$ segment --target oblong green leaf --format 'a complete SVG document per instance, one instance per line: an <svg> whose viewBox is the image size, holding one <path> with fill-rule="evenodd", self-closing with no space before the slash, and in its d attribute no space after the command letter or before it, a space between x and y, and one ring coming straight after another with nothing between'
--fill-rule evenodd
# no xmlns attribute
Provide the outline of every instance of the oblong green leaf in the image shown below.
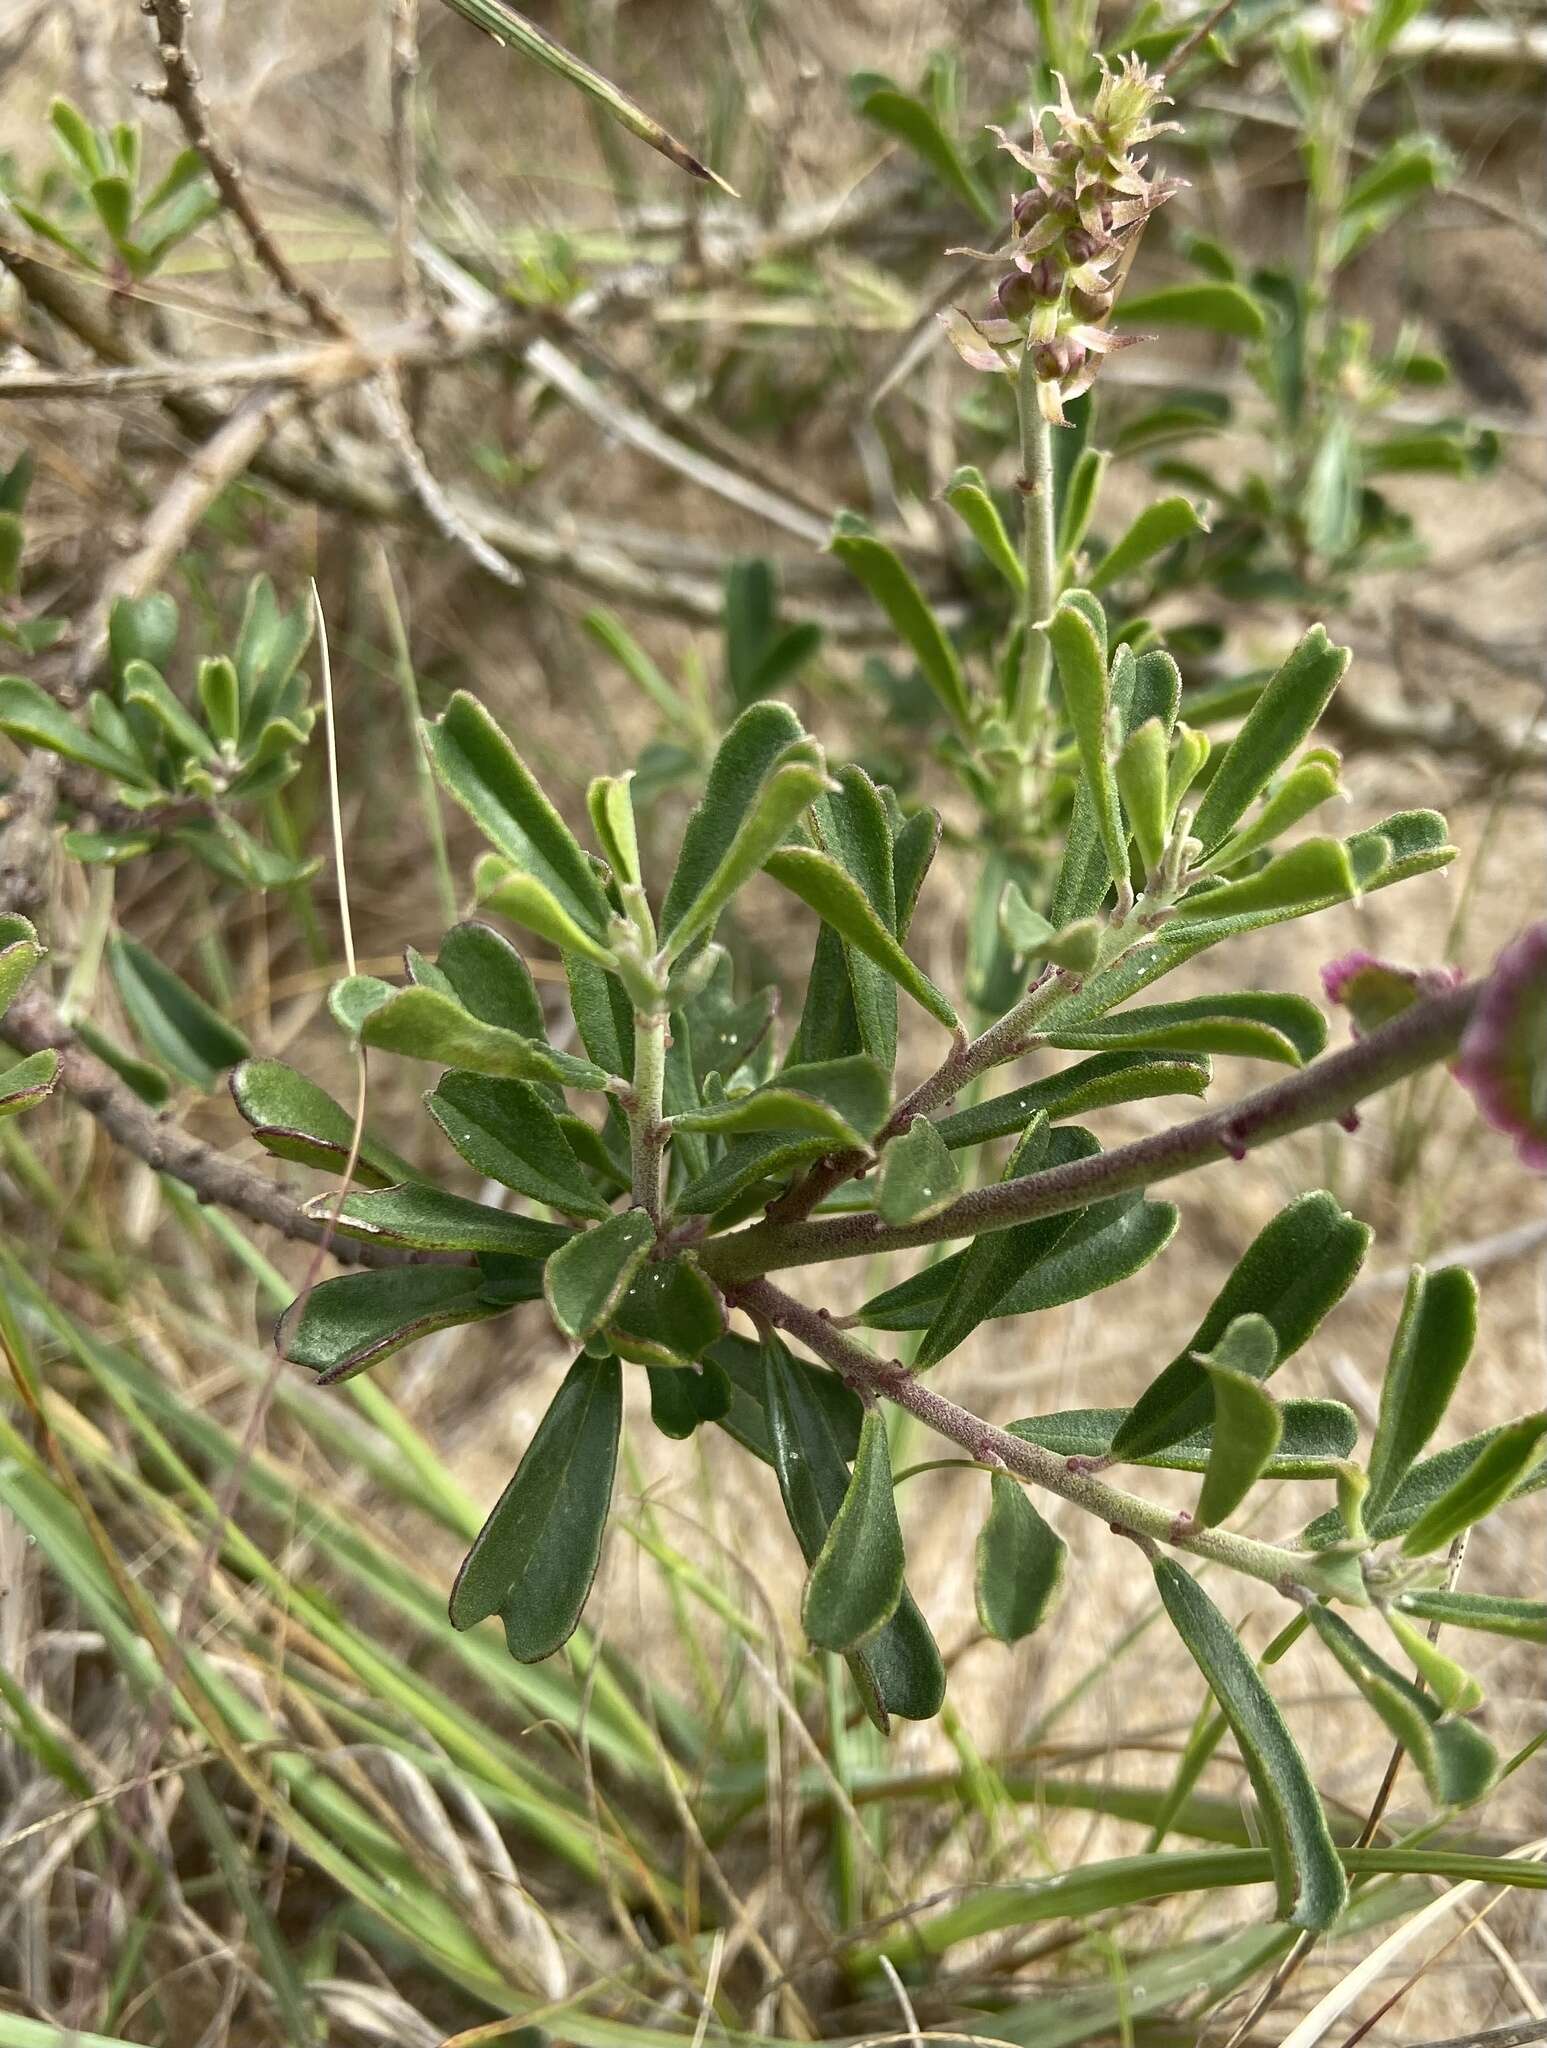
<svg viewBox="0 0 1547 2048"><path fill-rule="evenodd" d="M1194 830L1207 852L1217 846L1280 767L1311 733L1348 666L1351 650L1332 644L1320 624L1311 627L1268 683L1216 768L1195 819Z"/></svg>
<svg viewBox="0 0 1547 2048"><path fill-rule="evenodd" d="M808 1577L802 1604L802 1622L812 1644L842 1654L859 1647L893 1617L902 1595L905 1563L903 1543L896 1511L885 1419L877 1408L866 1411L848 1486Z"/></svg>
<svg viewBox="0 0 1547 2048"><path fill-rule="evenodd" d="M1379 1656L1361 1636L1328 1607L1314 1606L1308 1610L1314 1630L1418 1767L1431 1797L1441 1805L1467 1805L1482 1797L1497 1777L1498 1757L1490 1741L1468 1721L1445 1718L1440 1706Z"/></svg>
<svg viewBox="0 0 1547 2048"><path fill-rule="evenodd" d="M298 1298L280 1319L275 1332L275 1344L282 1358L318 1370L323 1385L335 1385L376 1364L418 1338L443 1328L484 1320L508 1311L515 1294L492 1300L477 1266L406 1265L348 1274L320 1282ZM531 1296L540 1294L540 1266L530 1262Z"/></svg>
<svg viewBox="0 0 1547 2048"><path fill-rule="evenodd" d="M1282 1436L1283 1424L1278 1405L1252 1375L1223 1364L1217 1357L1201 1359L1212 1385L1214 1409L1211 1450L1193 1515L1198 1528L1215 1527L1235 1512L1270 1464Z"/></svg>
<svg viewBox="0 0 1547 2048"><path fill-rule="evenodd" d="M613 1314L655 1242L655 1226L644 1209L628 1209L570 1238L567 1244L549 1258L544 1277L544 1291L553 1319L563 1335L580 1342L597 1332Z"/></svg>
<svg viewBox="0 0 1547 2048"><path fill-rule="evenodd" d="M621 1369L616 1359L582 1356L575 1361L533 1436L515 1474L475 1540L458 1573L448 1608L453 1626L465 1630L498 1611L512 1655L522 1662L537 1662L560 1648L577 1626L596 1573L612 1495L622 1412Z"/></svg>
<svg viewBox="0 0 1547 2048"><path fill-rule="evenodd" d="M1121 818L1115 774L1109 752L1109 720L1113 699L1104 644L1086 609L1077 601L1083 593L1065 592L1045 628L1058 673L1065 713L1072 727L1087 788L1094 803L1095 816L1111 879L1125 877L1127 836Z"/></svg>
<svg viewBox="0 0 1547 2048"><path fill-rule="evenodd" d="M873 73L858 73L850 80L850 96L859 114L900 141L934 172L943 184L984 222L993 226L997 221L995 202L925 100L900 89L889 79Z"/></svg>
<svg viewBox="0 0 1547 2048"><path fill-rule="evenodd" d="M808 905L848 943L877 964L927 1011L949 1030L959 1029L956 1013L948 999L910 959L876 913L864 891L830 856L809 848L782 847L764 862L768 873Z"/></svg>
<svg viewBox="0 0 1547 2048"><path fill-rule="evenodd" d="M478 1172L567 1215L599 1219L610 1211L589 1182L552 1108L534 1084L452 1070L424 1099L428 1110L459 1154Z"/></svg>
<svg viewBox="0 0 1547 2048"><path fill-rule="evenodd" d="M1259 812L1240 829L1230 834L1200 866L1203 873L1223 872L1252 856L1320 805L1343 793L1338 777L1339 758L1328 749L1312 749L1266 797Z"/></svg>
<svg viewBox="0 0 1547 2048"><path fill-rule="evenodd" d="M142 789L154 787L154 778L133 747L116 745L81 725L38 686L22 676L0 676L0 731L22 744L44 748L108 776Z"/></svg>
<svg viewBox="0 0 1547 2048"><path fill-rule="evenodd" d="M1115 770L1119 792L1147 875L1153 875L1158 871L1169 833L1171 810L1168 800L1169 749L1166 732L1159 718L1146 720L1130 734L1117 760Z"/></svg>
<svg viewBox="0 0 1547 2048"><path fill-rule="evenodd" d="M438 778L451 796L467 811L496 850L518 873L539 884L595 943L604 943L611 913L604 892L583 850L502 731L479 702L465 692L457 692L440 719L423 727L424 739Z"/></svg>
<svg viewBox="0 0 1547 2048"><path fill-rule="evenodd" d="M893 550L876 537L864 521L846 512L836 518L828 548L869 590L918 661L920 671L954 723L964 734L970 724L969 692L959 657L911 575Z"/></svg>
<svg viewBox="0 0 1547 2048"><path fill-rule="evenodd" d="M1116 1048L1253 1056L1297 1067L1319 1054L1327 1042L1327 1022L1321 1010L1305 999L1288 993L1246 992L1193 998L1174 1003L1143 1006L1103 1016L1074 1029L1049 1032L1048 1042L1062 1049L1085 1050Z"/></svg>
<svg viewBox="0 0 1547 2048"><path fill-rule="evenodd" d="M545 1258L576 1236L570 1228L507 1212L435 1187L411 1183L384 1189L314 1197L307 1205L308 1213L330 1223L339 1235L437 1252L468 1251Z"/></svg>
<svg viewBox="0 0 1547 2048"><path fill-rule="evenodd" d="M1120 306L1124 329L1147 324L1200 328L1246 340L1261 340L1266 332L1266 319L1259 303L1244 287L1224 280L1173 285L1140 295L1125 295Z"/></svg>
<svg viewBox="0 0 1547 2048"><path fill-rule="evenodd" d="M890 1102L890 1084L886 1071L864 1053L840 1059L787 1066L776 1079L746 1094L673 1118L674 1128L729 1134L792 1132L809 1134L832 1146L850 1150L865 1146L884 1121Z"/></svg>
<svg viewBox="0 0 1547 2048"><path fill-rule="evenodd" d="M1317 1191L1299 1197L1278 1214L1248 1247L1188 1344L1150 1385L1116 1433L1111 1448L1114 1458L1138 1458L1179 1442L1206 1424L1212 1412L1207 1377L1195 1354L1210 1351L1236 1316L1252 1313L1263 1316L1273 1328L1280 1365L1298 1350L1352 1283L1360 1267L1373 1232L1346 1212L1330 1193Z"/></svg>
<svg viewBox="0 0 1547 2048"><path fill-rule="evenodd" d="M1020 557L1009 536L980 471L968 464L957 468L948 481L942 495L976 542L987 560L1017 595L1025 590L1025 572Z"/></svg>
<svg viewBox="0 0 1547 2048"><path fill-rule="evenodd" d="M1547 1602L1508 1596L1474 1594L1431 1589L1399 1593L1395 1604L1401 1611L1420 1620L1483 1631L1534 1642L1547 1642Z"/></svg>
<svg viewBox="0 0 1547 2048"><path fill-rule="evenodd" d="M979 1620L986 1633L1003 1643L1016 1643L1033 1633L1048 1616L1061 1590L1068 1547L1038 1512L1024 1488L1006 1473L992 1473L990 1511L977 1540L975 1559L975 1601Z"/></svg>
<svg viewBox="0 0 1547 2048"><path fill-rule="evenodd" d="M1377 1514L1366 1517L1368 1534L1375 1542L1385 1542L1406 1534L1449 1489L1461 1482L1492 1445L1500 1432L1495 1427L1420 1460L1399 1483L1393 1495ZM1336 1510L1315 1519L1303 1533L1301 1541L1313 1549L1341 1541L1344 1531ZM1505 1496L1510 1499L1523 1497L1547 1487L1547 1456L1536 1455Z"/></svg>
<svg viewBox="0 0 1547 2048"><path fill-rule="evenodd" d="M1141 511L1121 538L1089 570L1086 581L1090 589L1099 589L1128 575L1158 553L1184 539L1209 529L1195 506L1188 498L1175 494L1156 501Z"/></svg>
<svg viewBox="0 0 1547 2048"><path fill-rule="evenodd" d="M18 915L0 913L0 1015L5 1011L46 954L30 921Z"/></svg>
<svg viewBox="0 0 1547 2048"><path fill-rule="evenodd" d="M691 1256L681 1256L643 1264L634 1275L607 1322L607 1336L621 1355L648 1365L671 1369L693 1364L726 1334L726 1310L719 1292Z"/></svg>
<svg viewBox="0 0 1547 2048"><path fill-rule="evenodd" d="M282 1061L247 1058L234 1069L228 1080L235 1105L265 1149L276 1157L341 1175L352 1154L355 1118L321 1088ZM365 1187L384 1187L419 1178L410 1164L367 1132L362 1136L352 1178Z"/></svg>
<svg viewBox="0 0 1547 2048"><path fill-rule="evenodd" d="M1154 1096L1181 1095L1202 1097L1212 1075L1207 1055L1178 1053L1107 1052L1085 1059L1060 1072L940 1119L935 1127L949 1149L958 1149L1018 1133L1039 1110L1053 1122L1080 1117L1098 1108Z"/></svg>
<svg viewBox="0 0 1547 2048"><path fill-rule="evenodd" d="M250 1055L248 1040L179 977L136 940L117 933L107 943L106 958L130 1024L148 1051L179 1075L206 1091L213 1089L224 1072Z"/></svg>
<svg viewBox="0 0 1547 2048"><path fill-rule="evenodd" d="M1477 1709L1484 1697L1482 1685L1455 1660L1439 1650L1427 1634L1396 1609L1386 1608L1382 1616L1444 1714L1465 1714Z"/></svg>
<svg viewBox="0 0 1547 2048"><path fill-rule="evenodd" d="M1358 1420L1346 1403L1318 1400L1288 1400L1279 1406L1284 1427L1278 1445L1261 1476L1273 1480L1331 1478L1352 1454L1358 1438ZM1109 1454L1113 1438L1129 1411L1121 1408L1069 1410L1010 1423L1009 1430L1062 1456L1102 1460ZM1131 1460L1136 1464L1195 1473L1205 1472L1213 1442L1213 1422L1165 1448Z"/></svg>
<svg viewBox="0 0 1547 2048"><path fill-rule="evenodd" d="M547 1082L557 1086L600 1091L608 1077L602 1068L478 1018L440 990L422 986L397 990L373 978L355 976L337 985L330 1000L336 1016L367 1045L491 1077Z"/></svg>
<svg viewBox="0 0 1547 2048"><path fill-rule="evenodd" d="M895 940L899 935L893 833L882 794L860 767L849 763L837 772L837 787L823 794L812 807L808 827L818 849L839 864L864 896L879 923ZM868 1053L890 1071L895 1062L897 1033L897 991L889 971L847 938L843 942L843 963L848 986L848 1000L840 1027L847 1035L850 1012L857 1045L842 1048ZM833 998L818 986L815 970L802 1019L801 1057L817 1056L808 1025L814 1002Z"/></svg>
<svg viewBox="0 0 1547 2048"><path fill-rule="evenodd" d="M1380 1512L1415 1462L1443 1418L1476 1341L1478 1292L1475 1278L1462 1268L1450 1267L1432 1275L1416 1264L1411 1272L1382 1385L1379 1414L1368 1463L1370 1487L1366 1510L1372 1516Z"/></svg>
<svg viewBox="0 0 1547 2048"><path fill-rule="evenodd" d="M459 1002L479 1020L539 1041L547 1035L543 1005L529 968L511 943L490 925L470 919L451 927L441 940L435 963Z"/></svg>
<svg viewBox="0 0 1547 2048"><path fill-rule="evenodd" d="M1347 1884L1315 1786L1277 1706L1235 1632L1196 1580L1171 1558L1154 1559L1155 1577L1164 1608L1231 1726L1255 1792L1272 1863L1280 1918L1309 1932L1330 1927L1347 1903Z"/></svg>
<svg viewBox="0 0 1547 2048"><path fill-rule="evenodd" d="M546 939L565 955L582 957L606 971L617 964L612 949L598 941L572 915L556 894L538 879L517 871L499 855L489 854L480 858L474 868L474 891L479 906L493 908L536 936Z"/></svg>
<svg viewBox="0 0 1547 2048"><path fill-rule="evenodd" d="M18 1061L0 1073L0 1119L22 1113L47 1098L57 1082L60 1062L58 1052L52 1048L46 1048Z"/></svg>
<svg viewBox="0 0 1547 2048"><path fill-rule="evenodd" d="M882 1152L875 1184L875 1207L888 1224L902 1225L932 1216L950 1204L961 1191L960 1177L950 1154L934 1125L925 1117L915 1117L906 1132L890 1140Z"/></svg>
<svg viewBox="0 0 1547 2048"><path fill-rule="evenodd" d="M1547 1437L1547 1412L1529 1416L1499 1429L1457 1480L1434 1500L1404 1535L1401 1546L1404 1556L1419 1556L1442 1548L1512 1495L1521 1480L1538 1462L1543 1439Z"/></svg>
<svg viewBox="0 0 1547 2048"><path fill-rule="evenodd" d="M1230 881L1210 881L1193 889L1176 905L1169 931L1185 943L1188 925L1195 922L1211 935L1226 936L1230 931L1251 928L1256 922L1271 922L1301 916L1351 899L1364 887L1345 845L1332 837L1315 837L1275 856L1254 872Z"/></svg>

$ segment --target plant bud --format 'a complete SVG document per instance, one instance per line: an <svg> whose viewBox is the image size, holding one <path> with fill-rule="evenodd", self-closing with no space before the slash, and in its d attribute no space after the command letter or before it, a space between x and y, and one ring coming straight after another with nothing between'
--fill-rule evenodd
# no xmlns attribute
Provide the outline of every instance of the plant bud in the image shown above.
<svg viewBox="0 0 1547 2048"><path fill-rule="evenodd" d="M1036 346L1033 356L1035 372L1039 380L1046 382L1061 380L1072 375L1082 367L1086 359L1086 351L1082 345L1068 337L1062 337Z"/></svg>
<svg viewBox="0 0 1547 2048"><path fill-rule="evenodd" d="M1064 247L1070 262L1077 265L1087 263L1108 252L1109 244L1105 236L1097 235L1080 225L1070 229L1064 239Z"/></svg>
<svg viewBox="0 0 1547 2048"><path fill-rule="evenodd" d="M1039 259L1026 270L1016 269L1001 279L996 292L996 303L1004 317L1014 320L1024 319L1041 304L1056 300L1061 296L1064 280L1062 270L1046 258Z"/></svg>
<svg viewBox="0 0 1547 2048"><path fill-rule="evenodd" d="M1115 291L1109 288L1098 291L1091 291L1076 287L1071 294L1071 307L1083 320L1098 321L1106 317L1115 304Z"/></svg>
<svg viewBox="0 0 1547 2048"><path fill-rule="evenodd" d="M1033 188L1021 194L1015 201L1012 216L1015 228L1023 234L1039 222L1048 210L1049 201L1039 189Z"/></svg>

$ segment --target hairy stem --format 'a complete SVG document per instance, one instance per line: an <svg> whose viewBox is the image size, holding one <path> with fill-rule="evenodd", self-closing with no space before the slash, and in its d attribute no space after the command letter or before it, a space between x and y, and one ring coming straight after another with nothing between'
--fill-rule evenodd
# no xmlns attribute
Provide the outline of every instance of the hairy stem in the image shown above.
<svg viewBox="0 0 1547 2048"><path fill-rule="evenodd" d="M633 1089L625 1104L631 1136L632 1198L634 1206L643 1208L657 1224L661 1217L662 1168L667 1132L663 1117L667 1022L665 1014L636 1014Z"/></svg>
<svg viewBox="0 0 1547 2048"><path fill-rule="evenodd" d="M1015 715L1016 736L1028 744L1037 739L1046 708L1051 653L1046 635L1036 628L1052 614L1057 582L1055 523L1056 512L1051 429L1038 404L1033 353L1029 346L1023 352L1016 387L1019 422L1021 471L1018 482L1022 500L1022 557L1025 574L1025 590L1021 612L1023 639Z"/></svg>
<svg viewBox="0 0 1547 2048"><path fill-rule="evenodd" d="M1087 1473L1076 1463L979 1419L896 1362L879 1359L838 1328L823 1312L806 1307L764 1279L735 1288L733 1298L747 1310L790 1333L861 1393L877 1396L903 1407L939 1435L965 1448L975 1462L1001 1466L1018 1478L1064 1498L1121 1533L1147 1543L1165 1544L1281 1589L1299 1588L1317 1595L1344 1589L1346 1582L1330 1583L1314 1556L1217 1529L1189 1533L1172 1508L1144 1500Z"/></svg>
<svg viewBox="0 0 1547 2048"><path fill-rule="evenodd" d="M1238 1159L1264 1143L1346 1114L1360 1101L1453 1054L1476 1004L1481 984L1475 982L1415 1005L1388 1025L1233 1105L1103 1154L971 1191L929 1220L891 1228L870 1212L788 1224L767 1221L703 1245L701 1256L705 1269L720 1284L751 1279L776 1270L960 1239L1078 1208L1225 1159Z"/></svg>

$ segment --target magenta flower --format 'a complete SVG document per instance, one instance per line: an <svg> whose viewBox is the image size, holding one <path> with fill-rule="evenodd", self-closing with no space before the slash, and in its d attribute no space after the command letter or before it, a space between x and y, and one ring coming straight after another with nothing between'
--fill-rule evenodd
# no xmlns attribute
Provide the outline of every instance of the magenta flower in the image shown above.
<svg viewBox="0 0 1547 2048"><path fill-rule="evenodd" d="M1321 972L1323 990L1328 1000L1349 1010L1354 1037L1358 1038L1386 1023L1424 997L1442 994L1458 985L1462 978L1460 970L1449 968L1414 968L1383 960L1359 949L1324 965Z"/></svg>
<svg viewBox="0 0 1547 2048"><path fill-rule="evenodd" d="M1475 1098L1485 1121L1514 1138L1521 1163L1537 1171L1547 1171L1547 921L1531 927L1499 955L1465 1033L1452 1071Z"/></svg>

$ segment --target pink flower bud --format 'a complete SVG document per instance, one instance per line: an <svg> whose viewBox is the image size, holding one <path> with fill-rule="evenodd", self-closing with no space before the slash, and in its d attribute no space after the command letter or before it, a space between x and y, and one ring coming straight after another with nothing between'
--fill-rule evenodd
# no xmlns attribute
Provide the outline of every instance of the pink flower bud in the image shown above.
<svg viewBox="0 0 1547 2048"><path fill-rule="evenodd" d="M1085 364L1086 352L1082 345L1066 336L1036 346L1033 355L1035 373L1039 380L1046 382L1060 381L1075 374Z"/></svg>
<svg viewBox="0 0 1547 2048"><path fill-rule="evenodd" d="M1000 312L1009 319L1024 319L1041 304L1056 300L1061 296L1064 279L1060 268L1046 259L1039 259L1026 269L1016 269L1001 279L996 292L996 302Z"/></svg>

